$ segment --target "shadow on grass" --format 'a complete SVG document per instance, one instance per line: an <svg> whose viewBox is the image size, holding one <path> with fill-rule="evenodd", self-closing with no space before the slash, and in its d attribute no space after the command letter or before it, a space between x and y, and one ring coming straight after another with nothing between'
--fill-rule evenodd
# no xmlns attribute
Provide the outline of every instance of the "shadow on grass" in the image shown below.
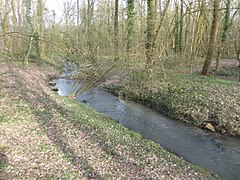
<svg viewBox="0 0 240 180"><path fill-rule="evenodd" d="M137 165L118 153L114 150L114 146L112 146L108 143L99 135L91 129L81 125L80 123L75 120L70 111L53 100L52 100L50 96L45 93L41 94L40 92L44 92L40 88L38 93L29 89L27 89L21 93L24 94L25 100L29 103L32 108L32 112L35 116L38 122L49 138L67 155L68 159L70 159L72 163L76 168L81 169L85 171L88 178L105 179L107 178L101 176L98 172L95 171L86 158L78 156L71 147L68 142L68 140L63 134L61 128L54 122L53 117L54 119L54 114L53 110L55 110L59 113L61 117L67 117L67 122L72 124L74 128L84 133L88 138L91 144L97 144L98 147L107 154L111 156L113 160L124 168L129 167L128 171L137 173L139 177L143 177L147 178L148 177L141 172L141 168L137 168ZM47 110L40 112L35 108L35 104L38 104ZM36 96L30 101L29 95Z"/></svg>
<svg viewBox="0 0 240 180"><path fill-rule="evenodd" d="M11 70L11 75L15 80L17 84L16 87L18 89L10 89L8 92L13 96L20 96L24 101L28 103L32 113L42 129L53 143L60 148L61 151L65 153L66 157L69 159L76 169L84 171L85 176L90 179L107 179L103 177L97 172L93 168L88 162L88 160L83 157L78 156L68 143L68 139L64 135L61 128L58 124L54 122L54 111L52 110L57 110L62 117L67 113L66 109L58 105L55 101L51 100L51 97L44 92L40 87L34 91L28 88L26 84L24 84L24 80L19 77L18 73ZM39 108L44 108L44 111L39 111ZM1 176L1 169L0 174Z"/></svg>
<svg viewBox="0 0 240 180"><path fill-rule="evenodd" d="M77 154L76 153L69 143L67 138L64 134L61 128L58 123L54 119L54 115L57 111L62 118L67 116L68 123L72 123L74 127L87 135L90 139L91 143L97 144L99 147L101 149L112 156L114 161L121 166L127 167L131 168L128 171L138 173L138 177L147 177L141 172L142 168L140 168L134 163L130 161L125 157L121 156L119 153L114 150L114 147L106 143L105 139L98 138L97 134L90 132L90 130L83 127L76 121L69 110L64 107L59 105L56 101L52 100L50 96L44 92L44 90L40 87L32 89L25 84L23 79L19 78L20 76L17 72L11 71L13 77L18 77L14 79L18 84L16 89L11 91L12 95L15 96L17 92L23 100L28 103L32 113L42 129L53 143L60 148L61 151L64 152L67 157L71 162L75 168L84 171L85 176L90 179L107 179L100 175L101 174L94 169L85 157L82 157ZM40 112L39 109L44 109Z"/></svg>

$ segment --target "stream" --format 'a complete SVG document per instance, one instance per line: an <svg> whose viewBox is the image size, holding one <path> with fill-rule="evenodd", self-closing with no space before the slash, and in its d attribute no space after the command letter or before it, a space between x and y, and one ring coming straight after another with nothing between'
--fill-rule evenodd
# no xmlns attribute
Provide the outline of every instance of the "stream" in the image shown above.
<svg viewBox="0 0 240 180"><path fill-rule="evenodd" d="M122 100L99 87L94 87L76 98L80 102L82 102L103 114L110 117L129 129L136 132L140 133L144 138L149 139L159 144L163 147L176 154L189 162L203 167L207 169L222 178L228 180L235 180L240 179L240 139L238 138L225 136L215 133L210 133L203 130L181 122L173 120L150 108L135 102L127 100ZM77 73L76 66L69 66L64 67L64 72L59 79L56 80L56 85L59 95L66 96L72 91L72 87L75 81L64 77ZM80 88L81 84L79 81L78 85Z"/></svg>

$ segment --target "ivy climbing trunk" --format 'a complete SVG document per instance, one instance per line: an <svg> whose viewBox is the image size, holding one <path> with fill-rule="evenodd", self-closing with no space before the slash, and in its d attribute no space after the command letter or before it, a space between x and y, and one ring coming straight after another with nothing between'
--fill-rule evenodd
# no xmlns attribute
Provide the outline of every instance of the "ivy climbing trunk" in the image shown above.
<svg viewBox="0 0 240 180"><path fill-rule="evenodd" d="M221 32L221 37L219 38L221 38L220 42L218 46L218 50L217 54L216 63L215 71L218 71L219 67L219 60L221 55L221 51L222 52L224 48L224 44L226 40L227 36L227 34L230 24L230 7L231 3L230 0L227 0L226 4L226 8L223 21L223 28Z"/></svg>
<svg viewBox="0 0 240 180"><path fill-rule="evenodd" d="M35 38L36 44L35 49L36 47L36 53L38 60L39 61L40 61L42 54L44 51L43 41L40 41L43 39L44 33L44 24L43 26L44 22L43 17L44 5L43 0L38 0L37 11L37 30L35 34Z"/></svg>
<svg viewBox="0 0 240 180"><path fill-rule="evenodd" d="M214 0L213 20L212 23L212 24L210 36L210 41L208 50L204 65L202 71L202 75L208 76L209 74L210 69L212 62L213 56L216 50L216 45L218 29L220 16L220 0Z"/></svg>
<svg viewBox="0 0 240 180"><path fill-rule="evenodd" d="M126 50L129 58L130 47L131 49L132 43L131 45L132 39L132 38L134 31L134 0L127 0L127 46Z"/></svg>
<svg viewBox="0 0 240 180"><path fill-rule="evenodd" d="M118 25L119 27L118 18L118 11L119 1L117 0L115 0L115 5L114 20L114 59L115 61L119 59L119 47L118 47L119 45L118 40L119 40L118 36L119 32Z"/></svg>
<svg viewBox="0 0 240 180"><path fill-rule="evenodd" d="M149 76L150 77L151 77L153 72L155 61L154 63L155 51L155 45L156 27L156 9L157 1L155 0L147 0L147 25L146 32L147 36L146 45L146 69Z"/></svg>
<svg viewBox="0 0 240 180"><path fill-rule="evenodd" d="M183 49L183 21L184 15L183 14L184 2L185 1L181 0L180 13L179 28L179 52L182 53Z"/></svg>

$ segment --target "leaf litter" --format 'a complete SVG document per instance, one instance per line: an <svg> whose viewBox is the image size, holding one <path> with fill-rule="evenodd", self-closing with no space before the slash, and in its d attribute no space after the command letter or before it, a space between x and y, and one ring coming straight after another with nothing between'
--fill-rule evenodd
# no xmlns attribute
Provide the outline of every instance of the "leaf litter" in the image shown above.
<svg viewBox="0 0 240 180"><path fill-rule="evenodd" d="M0 113L0 144L4 149L4 155L7 159L7 165L4 169L0 167L0 179L215 179L212 175L206 171L190 164L163 149L158 145L150 141L142 139L140 135L129 131L118 124L89 108L70 99L59 97L53 93L48 85L48 77L57 73L52 69L44 67L39 67L32 65L25 67L16 64L0 62Z"/></svg>

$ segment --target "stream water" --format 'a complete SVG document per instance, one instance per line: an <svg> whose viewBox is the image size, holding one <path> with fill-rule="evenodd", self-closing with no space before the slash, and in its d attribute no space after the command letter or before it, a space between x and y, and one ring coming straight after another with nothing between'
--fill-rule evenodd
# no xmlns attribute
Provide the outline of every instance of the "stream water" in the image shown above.
<svg viewBox="0 0 240 180"><path fill-rule="evenodd" d="M182 157L186 160L192 163L203 167L217 175L221 178L229 180L235 180L240 179L240 139L207 132L184 123L173 120L164 116L158 112L138 103L127 100L122 100L115 96L98 87L94 87L76 98L77 100L85 103L99 112L104 114L110 117L129 129L138 132L143 135L144 138L149 139L159 144L163 147ZM77 73L76 68L75 71L73 67L65 68L65 73L56 81L59 95L66 96L71 92L74 81L75 80L64 78L64 76ZM67 73L68 69L71 69L71 73ZM81 82L77 85L81 86Z"/></svg>

